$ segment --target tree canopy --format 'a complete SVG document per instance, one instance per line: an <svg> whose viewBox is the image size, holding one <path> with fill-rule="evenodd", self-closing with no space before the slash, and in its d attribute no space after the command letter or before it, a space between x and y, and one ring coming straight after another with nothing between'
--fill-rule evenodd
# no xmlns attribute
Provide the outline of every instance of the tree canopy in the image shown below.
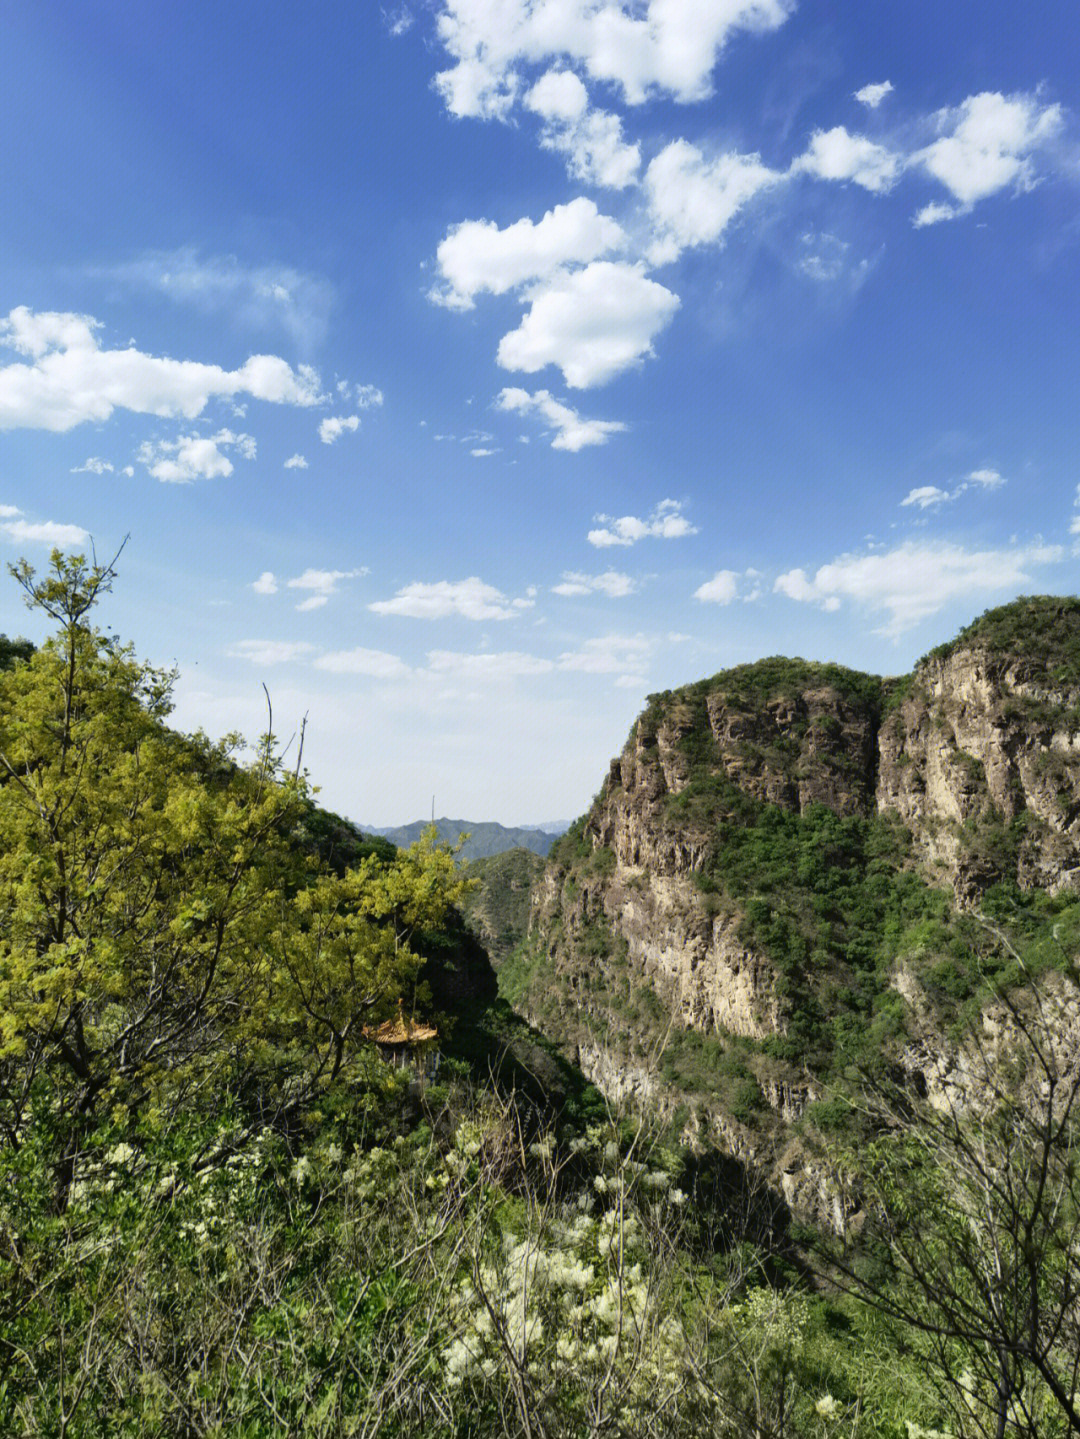
<svg viewBox="0 0 1080 1439"><path fill-rule="evenodd" d="M55 552L44 577L24 561L11 568L30 606L51 616L58 630L40 649L0 675L0 1139L17 1146L32 1116L49 1115L62 1156L58 1196L62 1202L81 1143L96 1113L120 1111L156 1124L225 1084L259 1108L297 1101L363 1054L366 1022L423 999L413 933L442 923L461 888L450 852L425 839L405 852L370 851L354 868L334 871L303 838L312 809L309 784L297 758L290 765L272 733L248 751L235 735L219 741L168 729L174 673L154 668L88 622L94 607L114 582L116 568Z"/></svg>

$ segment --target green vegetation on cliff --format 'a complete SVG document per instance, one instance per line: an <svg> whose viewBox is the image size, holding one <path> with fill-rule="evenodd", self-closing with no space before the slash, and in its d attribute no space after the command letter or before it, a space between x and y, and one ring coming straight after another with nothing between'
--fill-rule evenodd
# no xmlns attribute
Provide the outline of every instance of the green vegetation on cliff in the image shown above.
<svg viewBox="0 0 1080 1439"><path fill-rule="evenodd" d="M960 631L955 638L933 650L929 658L945 659L963 649L978 647L996 655L1007 655L1042 673L1046 678L1075 686L1080 678L1080 598L1044 595L1022 597L1006 605L989 609Z"/></svg>

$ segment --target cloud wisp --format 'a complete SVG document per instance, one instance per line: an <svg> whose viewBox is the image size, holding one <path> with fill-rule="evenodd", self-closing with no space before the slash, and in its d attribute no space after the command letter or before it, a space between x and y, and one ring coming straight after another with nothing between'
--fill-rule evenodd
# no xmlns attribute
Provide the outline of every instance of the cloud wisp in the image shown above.
<svg viewBox="0 0 1080 1439"><path fill-rule="evenodd" d="M623 422L583 418L576 410L555 398L547 389L532 393L520 388L509 387L502 390L496 400L497 409L514 413L539 417L549 426L553 436L550 444L553 449L575 453L587 447L606 444L611 435L626 431L627 427Z"/></svg>

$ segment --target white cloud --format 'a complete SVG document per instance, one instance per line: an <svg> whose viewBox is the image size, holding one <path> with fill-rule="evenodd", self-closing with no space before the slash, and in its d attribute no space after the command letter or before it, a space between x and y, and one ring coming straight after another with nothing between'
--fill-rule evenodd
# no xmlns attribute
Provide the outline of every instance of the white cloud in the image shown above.
<svg viewBox="0 0 1080 1439"><path fill-rule="evenodd" d="M892 82L887 80L883 82L867 84L854 93L854 98L870 109L876 109L887 95L893 92L894 88Z"/></svg>
<svg viewBox="0 0 1080 1439"><path fill-rule="evenodd" d="M544 118L547 123L541 137L543 147L566 155L569 175L586 183L622 190L635 182L641 161L640 145L625 142L620 117L607 111L589 108L587 90L572 70L548 71L524 97L526 107Z"/></svg>
<svg viewBox="0 0 1080 1439"><path fill-rule="evenodd" d="M0 322L0 344L28 358L29 362L0 366L0 429L36 428L63 433L86 421L105 422L117 408L162 417L196 418L213 398L232 398L242 394L273 403L308 406L321 402L318 374L304 365L295 370L283 359L270 355L252 355L239 369L228 371L218 366L145 354L134 348L102 350L94 333L101 326L91 317L71 313L37 312L19 306Z"/></svg>
<svg viewBox="0 0 1080 1439"><path fill-rule="evenodd" d="M252 436L224 429L212 436L188 435L179 437L174 441L146 441L140 447L136 458L158 481L172 483L189 483L196 480L226 477L233 473L234 466L223 450L232 449L242 458L250 460L256 458L256 443Z"/></svg>
<svg viewBox="0 0 1080 1439"><path fill-rule="evenodd" d="M914 228L919 229L938 223L956 218L965 213L963 208L943 202L931 202L919 209L913 217L912 222Z"/></svg>
<svg viewBox="0 0 1080 1439"><path fill-rule="evenodd" d="M995 490L1003 486L1006 482L1005 478L995 469L979 469L971 472L953 490L945 490L935 486L923 486L912 489L901 502L902 506L917 506L921 509L938 508L944 503L954 501L970 489Z"/></svg>
<svg viewBox="0 0 1080 1439"><path fill-rule="evenodd" d="M395 10L384 11L383 16L390 35L396 38L406 34L414 23L415 18L412 12L405 6L401 6Z"/></svg>
<svg viewBox="0 0 1080 1439"><path fill-rule="evenodd" d="M996 469L984 468L971 471L967 477L967 481L991 490L999 488L1006 483L1005 479Z"/></svg>
<svg viewBox="0 0 1080 1439"><path fill-rule="evenodd" d="M954 600L1018 590L1032 582L1032 571L1062 560L1063 548L1040 543L997 550L971 550L947 541L908 541L888 552L861 555L847 554L818 569L811 579L803 569L794 569L778 577L774 589L796 601L818 603L828 610L837 610L844 600L852 600L872 610L885 610L889 619L877 632L894 638Z"/></svg>
<svg viewBox="0 0 1080 1439"><path fill-rule="evenodd" d="M262 595L272 595L278 592L278 584L272 571L263 571L256 581L252 582L251 587L255 593Z"/></svg>
<svg viewBox="0 0 1080 1439"><path fill-rule="evenodd" d="M862 136L850 134L842 125L826 131L814 131L808 150L793 162L791 167L792 173L808 173L822 180L835 181L851 181L874 193L884 193L894 186L904 167L904 157Z"/></svg>
<svg viewBox="0 0 1080 1439"><path fill-rule="evenodd" d="M1031 156L1059 136L1065 120L1060 104L1043 105L1034 94L1006 95L990 91L966 98L958 107L939 111L932 119L940 137L912 156L912 163L920 164L948 189L959 206L927 205L915 218L917 227L966 213L979 201L1008 188L1016 192L1030 189L1037 181Z"/></svg>
<svg viewBox="0 0 1080 1439"><path fill-rule="evenodd" d="M0 518L8 518L21 515L22 511L19 507L11 505L4 504L0 506Z"/></svg>
<svg viewBox="0 0 1080 1439"><path fill-rule="evenodd" d="M578 572L564 572L561 583L553 587L552 592L561 596L581 596L593 593L601 593L610 598L619 598L627 596L635 592L640 586L628 575L612 569L597 575L590 575Z"/></svg>
<svg viewBox="0 0 1080 1439"><path fill-rule="evenodd" d="M875 257L866 257L856 260L849 259L851 244L830 233L809 231L801 236L802 253L796 265L800 272L819 284L834 284L843 280L851 291L857 291L868 277L881 253L880 249Z"/></svg>
<svg viewBox="0 0 1080 1439"><path fill-rule="evenodd" d="M941 504L950 501L956 497L954 492L947 491L935 486L923 486L912 489L901 502L902 506L917 506L921 509L938 508Z"/></svg>
<svg viewBox="0 0 1080 1439"><path fill-rule="evenodd" d="M571 388L584 388L602 384L652 354L652 340L669 322L679 305L679 297L644 275L640 266L599 260L574 273L557 276L532 290L531 306L517 329L501 338L497 359L502 368L533 373L553 364L559 367Z"/></svg>
<svg viewBox="0 0 1080 1439"><path fill-rule="evenodd" d="M351 650L324 653L313 662L316 668L333 673L359 675L382 679L397 679L406 678L412 673L408 665L397 656L381 651L362 648L355 648Z"/></svg>
<svg viewBox="0 0 1080 1439"><path fill-rule="evenodd" d="M343 417L337 416L326 417L320 423L318 430L319 437L324 444L333 444L344 432L356 432L361 424L358 415L352 415Z"/></svg>
<svg viewBox="0 0 1080 1439"><path fill-rule="evenodd" d="M296 453L284 461L284 469L308 469L308 462L302 454Z"/></svg>
<svg viewBox="0 0 1080 1439"><path fill-rule="evenodd" d="M567 264L583 264L622 248L626 237L617 222L599 212L593 201L580 197L564 205L556 206L535 223L526 217L502 229L489 220L467 221L452 227L437 249L437 264L443 282L429 291L429 299L449 309L464 310L473 309L476 295L483 293L503 294L536 280L547 278Z"/></svg>
<svg viewBox="0 0 1080 1439"><path fill-rule="evenodd" d="M700 601L717 603L723 605L729 604L738 596L739 576L737 572L726 570L719 570L712 580L701 585L694 593L694 598Z"/></svg>
<svg viewBox="0 0 1080 1439"><path fill-rule="evenodd" d="M499 409L517 413L539 415L554 431L552 448L576 453L585 447L605 444L610 435L625 431L627 427L624 422L584 419L573 408L557 400L546 389L531 393L519 388L503 388L495 402ZM519 436L522 443L528 443L529 436Z"/></svg>
<svg viewBox="0 0 1080 1439"><path fill-rule="evenodd" d="M305 642L294 642L252 639L238 641L226 651L226 655L231 658L242 659L260 667L265 667L294 662L302 659L312 651L313 646Z"/></svg>
<svg viewBox="0 0 1080 1439"><path fill-rule="evenodd" d="M496 448L478 447L470 450L471 457L480 458L490 457L495 455L501 451Z"/></svg>
<svg viewBox="0 0 1080 1439"><path fill-rule="evenodd" d="M115 472L112 463L96 457L91 457L82 466L71 468L70 473L92 473L98 475Z"/></svg>
<svg viewBox="0 0 1080 1439"><path fill-rule="evenodd" d="M644 182L655 238L648 253L653 264L671 263L685 248L718 243L732 220L758 193L781 182L785 176L768 168L756 154L723 153L710 162L697 147L682 139L672 142L650 162Z"/></svg>
<svg viewBox="0 0 1080 1439"><path fill-rule="evenodd" d="M524 97L525 106L548 121L569 125L581 120L589 108L588 92L581 80L572 70L548 70Z"/></svg>
<svg viewBox="0 0 1080 1439"><path fill-rule="evenodd" d="M282 329L308 351L323 340L334 301L334 289L325 279L284 266L244 267L235 256L203 256L191 247L168 252L153 252L132 262L91 273L140 289L148 289L207 314L227 313L234 324L256 329Z"/></svg>
<svg viewBox="0 0 1080 1439"><path fill-rule="evenodd" d="M376 613L424 619L439 619L456 616L475 621L512 619L517 611L502 592L474 576L461 581L415 582L400 589L392 599L372 603L367 607Z"/></svg>
<svg viewBox="0 0 1080 1439"><path fill-rule="evenodd" d="M88 531L79 526L48 521L35 523L19 519L5 521L0 527L13 543L39 543L58 547L82 545L90 538ZM18 510L4 506L2 512L19 514Z"/></svg>
<svg viewBox="0 0 1080 1439"><path fill-rule="evenodd" d="M287 587L291 589L310 592L307 598L297 605L296 609L302 613L326 606L329 597L337 593L341 581L364 576L369 572L365 567L348 571L324 570L309 568L302 575L287 580Z"/></svg>
<svg viewBox="0 0 1080 1439"><path fill-rule="evenodd" d="M437 650L428 653L428 664L430 671L438 675L458 677L472 682L486 680L497 681L549 673L555 669L554 661L526 653L510 651L502 652L463 653Z"/></svg>
<svg viewBox="0 0 1080 1439"><path fill-rule="evenodd" d="M565 0L443 0L437 23L439 37L453 65L436 76L436 86L452 114L490 119L507 116L521 88L521 67L566 60L583 68L589 78L619 86L627 103L637 104L658 93L686 103L711 94L711 72L732 32L766 32L782 25L792 5L781 0Z"/></svg>
<svg viewBox="0 0 1080 1439"><path fill-rule="evenodd" d="M376 386L372 384L352 384L346 380L339 380L335 387L337 392L345 400L352 399L360 409L364 409L383 406L384 401L383 392Z"/></svg>
<svg viewBox="0 0 1080 1439"><path fill-rule="evenodd" d="M726 605L738 599L747 604L760 599L762 592L761 581L763 577L758 570L750 568L741 573L729 570L719 570L712 579L702 584L694 593L694 598L702 602Z"/></svg>
<svg viewBox="0 0 1080 1439"><path fill-rule="evenodd" d="M630 516L614 517L601 514L594 517L604 527L588 531L588 542L596 547L630 546L647 537L666 539L682 538L699 532L682 514L682 502L670 499L662 500L646 519Z"/></svg>
<svg viewBox="0 0 1080 1439"><path fill-rule="evenodd" d="M559 670L594 674L630 674L640 677L647 669L655 648L655 641L644 634L630 635L611 634L586 641L578 650L565 652L559 656L557 663Z"/></svg>

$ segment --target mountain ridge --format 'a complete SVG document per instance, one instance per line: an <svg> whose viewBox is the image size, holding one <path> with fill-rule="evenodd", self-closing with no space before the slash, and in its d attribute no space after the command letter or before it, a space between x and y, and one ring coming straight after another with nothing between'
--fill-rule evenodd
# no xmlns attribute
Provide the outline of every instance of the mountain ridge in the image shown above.
<svg viewBox="0 0 1080 1439"><path fill-rule="evenodd" d="M821 1216L836 1202L806 1138L852 1074L889 1062L924 1069L928 1086L960 1060L957 1036L977 1025L997 983L1019 982L992 927L1007 926L1032 980L1057 965L1056 949L1080 941L1080 600L1043 596L988 611L900 678L885 679L832 665L773 657L650 697L589 810L555 845L533 894L529 938L500 967L500 986L512 1005L555 1040L610 1098L659 1109L683 1138L751 1158L795 1209Z"/></svg>
<svg viewBox="0 0 1080 1439"><path fill-rule="evenodd" d="M456 845L462 833L468 835L459 852L461 859L470 860L490 857L517 848L527 849L546 857L559 832L541 830L534 826L508 827L493 821L469 821L444 817L433 820L439 841ZM357 825L364 833L378 835L403 848L413 843L433 824L431 820L418 820L405 825L386 827Z"/></svg>

